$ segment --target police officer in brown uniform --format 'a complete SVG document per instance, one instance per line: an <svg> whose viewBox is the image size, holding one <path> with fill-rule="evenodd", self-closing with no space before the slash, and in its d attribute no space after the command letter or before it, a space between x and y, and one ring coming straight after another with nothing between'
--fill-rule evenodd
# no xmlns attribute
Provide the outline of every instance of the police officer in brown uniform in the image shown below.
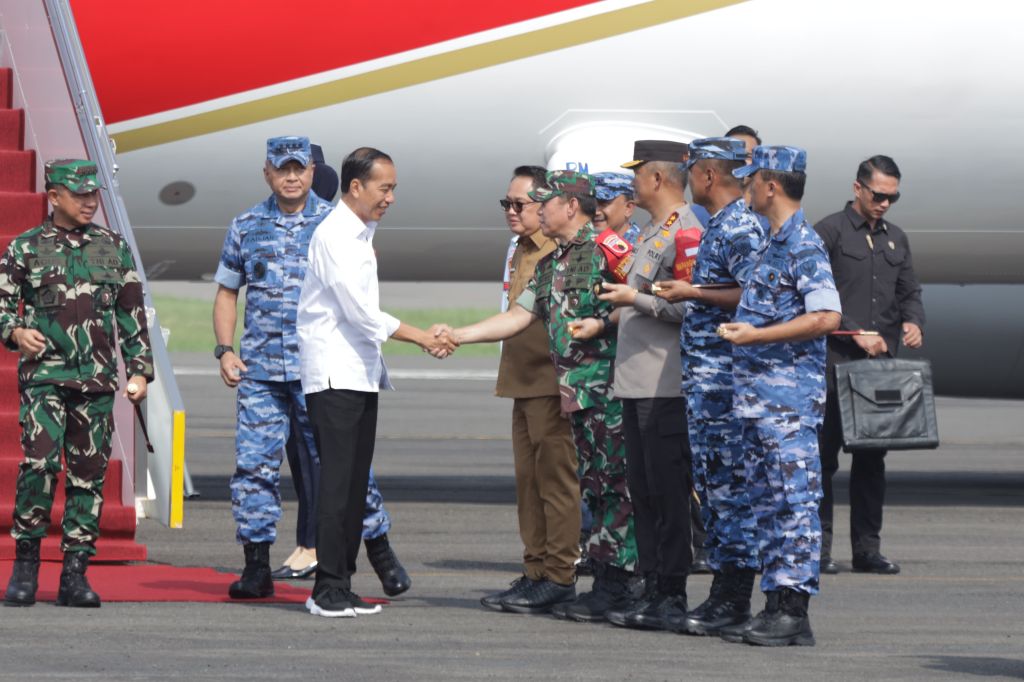
<svg viewBox="0 0 1024 682"><path fill-rule="evenodd" d="M542 321L535 318L524 332L503 342L495 395L513 399L512 433L519 527L524 548L522 577L514 581L510 589L484 597L480 602L487 608L524 613L544 613L553 605L550 593L555 585L573 585L575 572L574 564L579 555L580 513L580 488L577 473L577 459L568 420L561 414L558 384L549 350L547 332ZM545 169L537 166L516 167L505 198L500 201L508 227L519 238L510 262L508 300L514 302L526 288L540 259L555 249L556 241L541 234L538 212L541 203L530 199L529 192L545 183Z"/></svg>
<svg viewBox="0 0 1024 682"><path fill-rule="evenodd" d="M614 384L615 397L622 400L627 463L627 480L634 509L639 569L645 577L645 594L629 605L606 613L609 621L620 626L647 629L667 629L668 619L684 617L687 610L686 581L692 559L690 518L691 456L687 428L686 405L681 383L680 330L686 303L670 303L654 295L653 282L675 279L678 235L682 229L699 235L700 223L684 199L686 144L672 141L646 140L635 143L633 160L623 165L634 169L637 203L651 214L652 220L641 230L632 253L616 269L626 275L626 284L606 284L602 299L620 306Z"/></svg>
<svg viewBox="0 0 1024 682"><path fill-rule="evenodd" d="M834 366L839 363L871 357L895 356L901 340L909 349L922 346L922 329L925 319L920 287L914 271L906 232L882 217L899 198L900 169L890 157L878 155L861 162L853 187L854 199L842 211L828 216L814 226L827 248L843 311L841 329L845 331L873 330L879 335L850 335L829 337L827 345L827 395L824 421L819 437L823 479L823 497L819 510L822 528L821 573L838 573L832 554L834 496L831 480L838 468L838 454L843 440L836 393ZM854 572L897 574L901 568L880 553L880 535L886 484L884 450L853 451L849 487L851 513L850 524Z"/></svg>

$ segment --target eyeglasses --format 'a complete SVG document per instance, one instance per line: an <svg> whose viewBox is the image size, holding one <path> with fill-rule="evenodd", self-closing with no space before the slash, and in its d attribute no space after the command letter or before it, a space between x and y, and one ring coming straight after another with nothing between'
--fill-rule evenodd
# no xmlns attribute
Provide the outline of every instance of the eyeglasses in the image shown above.
<svg viewBox="0 0 1024 682"><path fill-rule="evenodd" d="M889 194L878 192L872 189L866 184L858 180L858 184L872 194L872 200L876 203L882 203L887 201L891 204L897 203L901 195L899 191L892 194Z"/></svg>
<svg viewBox="0 0 1024 682"><path fill-rule="evenodd" d="M501 199L500 198L499 203L503 211L507 212L511 208L515 214L521 214L523 210L524 206L541 202L536 201L528 201Z"/></svg>

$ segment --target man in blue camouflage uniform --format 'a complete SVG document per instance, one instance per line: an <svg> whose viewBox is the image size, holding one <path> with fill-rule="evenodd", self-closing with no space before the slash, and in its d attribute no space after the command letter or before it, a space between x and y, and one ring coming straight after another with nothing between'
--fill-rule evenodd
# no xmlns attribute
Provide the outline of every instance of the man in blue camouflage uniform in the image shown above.
<svg viewBox="0 0 1024 682"><path fill-rule="evenodd" d="M620 237L634 247L642 229L632 218L636 205L632 173L602 172L591 175L595 184L595 196L597 200L597 210L593 223L598 235L606 229L611 229Z"/></svg>
<svg viewBox="0 0 1024 682"><path fill-rule="evenodd" d="M762 575L761 586L767 597L765 609L745 625L726 626L719 631L724 640L771 646L815 644L806 609L811 595L818 592L821 530L817 507L822 493L817 433L822 423L825 397L825 336L839 326L842 309L825 248L819 236L806 221L800 203L805 185L806 151L789 146L757 146L751 164L732 171L736 177L753 176L749 187L754 210L767 218L772 229L758 253L758 260L744 285L734 322L719 325L719 334L734 345L734 408L743 425L743 444L750 501L758 522Z"/></svg>
<svg viewBox="0 0 1024 682"><path fill-rule="evenodd" d="M744 142L729 138L697 139L689 145L689 184L695 202L704 206L711 215L697 253L691 283L680 279L658 283L660 296L670 301L687 300L687 312L682 326L683 383L687 398L695 487L700 498L709 549L708 558L714 577L709 598L688 614L684 621L671 624L674 628L695 635L716 634L721 627L743 622L750 619L750 599L756 570L760 568L757 543L757 525L747 492L742 443L742 423L733 416L732 346L715 332L720 324L730 321L740 298L740 288L748 278L765 234L756 216L747 207L742 197L742 185L731 173L746 163Z"/></svg>
<svg viewBox="0 0 1024 682"><path fill-rule="evenodd" d="M274 195L235 218L226 236L215 281L220 285L214 302L214 329L218 344L215 350L225 385L238 388L236 447L236 471L231 480L232 508L237 527L237 539L243 545L246 564L241 578L228 588L231 598L259 598L274 595L269 561L269 548L276 538L276 524L281 515L279 480L283 452L291 429L297 429L296 444L303 449L312 468L318 470L319 460L300 382L296 317L298 300L306 268L308 245L315 229L333 207L310 191L313 169L309 138L292 136L268 139L264 175ZM386 542L390 521L371 475L364 532L371 557L370 544L383 538L387 572L381 577L386 589L406 591L410 582ZM241 358L232 350L238 291L243 285L247 287ZM316 569L315 558L311 568L293 577L304 577Z"/></svg>

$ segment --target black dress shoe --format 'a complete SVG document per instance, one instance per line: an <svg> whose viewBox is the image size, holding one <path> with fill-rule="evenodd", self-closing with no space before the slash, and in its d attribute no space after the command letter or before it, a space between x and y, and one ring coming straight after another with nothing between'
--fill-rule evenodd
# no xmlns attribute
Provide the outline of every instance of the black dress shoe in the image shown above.
<svg viewBox="0 0 1024 682"><path fill-rule="evenodd" d="M318 562L314 562L309 565L301 569L294 569L287 565L283 565L271 573L272 580L284 580L307 579L312 577L316 570Z"/></svg>
<svg viewBox="0 0 1024 682"><path fill-rule="evenodd" d="M854 554L852 563L854 572L862 572L879 574L894 575L900 573L900 568L898 564L890 561L878 552L868 553Z"/></svg>
<svg viewBox="0 0 1024 682"><path fill-rule="evenodd" d="M829 556L823 556L820 560L820 573L832 575L839 573L839 568L835 561Z"/></svg>
<svg viewBox="0 0 1024 682"><path fill-rule="evenodd" d="M482 606L497 611L501 612L505 610L502 605L502 601L510 597L516 596L527 590L534 581L524 575L512 582L509 588L501 592L491 594L486 596L481 599Z"/></svg>
<svg viewBox="0 0 1024 682"><path fill-rule="evenodd" d="M521 593L502 599L501 604L504 610L516 613L529 614L541 614L550 612L555 605L574 601L576 597L575 584L561 585L545 578L538 581L532 581Z"/></svg>

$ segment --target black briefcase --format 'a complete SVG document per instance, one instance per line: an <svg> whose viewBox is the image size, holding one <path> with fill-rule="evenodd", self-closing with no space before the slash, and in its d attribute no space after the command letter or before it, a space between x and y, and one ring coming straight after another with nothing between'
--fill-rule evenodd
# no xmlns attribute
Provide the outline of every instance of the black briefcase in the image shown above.
<svg viewBox="0 0 1024 682"><path fill-rule="evenodd" d="M865 359L835 365L836 385L845 451L868 449L935 449L939 444L930 362L925 360L884 359Z"/></svg>

